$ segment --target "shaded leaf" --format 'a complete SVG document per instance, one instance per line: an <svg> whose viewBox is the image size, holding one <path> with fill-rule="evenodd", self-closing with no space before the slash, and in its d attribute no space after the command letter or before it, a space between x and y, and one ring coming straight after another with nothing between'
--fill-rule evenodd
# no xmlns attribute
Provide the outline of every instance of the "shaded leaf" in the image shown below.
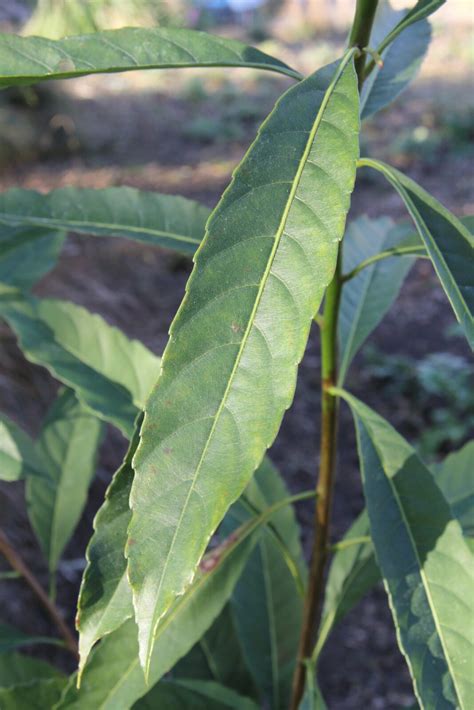
<svg viewBox="0 0 474 710"><path fill-rule="evenodd" d="M68 187L51 191L46 194L15 188L0 194L0 223L5 224L7 233L16 231L15 243L26 241L31 233L44 234L45 227L99 236L123 237L151 245L165 247L189 254L193 254L203 237L210 210L195 201L178 196L160 194L138 190L130 187L114 187L103 189L83 189ZM2 273L2 261L0 261L0 277ZM40 233L33 228L41 228Z"/></svg>
<svg viewBox="0 0 474 710"><path fill-rule="evenodd" d="M379 52L380 52L398 37L403 32L412 25L421 21L428 17L439 9L447 0L418 0L412 9L408 11L384 39L382 43L377 48Z"/></svg>
<svg viewBox="0 0 474 710"><path fill-rule="evenodd" d="M237 41L187 29L158 27L149 29L131 28L104 31L97 33L54 40L37 37L22 37L11 34L0 34L0 87L34 83L43 80L71 78L90 74L177 67L210 67L214 66L239 67L250 67L277 72L299 79L299 75L282 62Z"/></svg>
<svg viewBox="0 0 474 710"><path fill-rule="evenodd" d="M26 496L28 515L46 558L50 573L55 571L62 553L77 525L86 502L89 486L95 473L97 452L101 439L103 426L99 419L78 401L73 391L65 389L61 392L49 411L43 424L36 446L44 466L45 475L41 478L28 476L26 484Z"/></svg>
<svg viewBox="0 0 474 710"><path fill-rule="evenodd" d="M417 74L430 43L431 37L431 28L428 20L424 19L410 26L398 36L393 41L382 54L383 66L376 65L364 83L361 95L361 117L365 119L393 101L406 87ZM389 33L407 15L406 10L396 10L392 8L388 0L383 0L378 5L369 45L374 48L378 47Z"/></svg>
<svg viewBox="0 0 474 710"><path fill-rule="evenodd" d="M143 698L133 705L133 710L155 710L159 708L163 710L176 710L176 708L191 708L195 710L258 710L258 707L253 701L222 685L211 681L184 680L162 681Z"/></svg>
<svg viewBox="0 0 474 710"><path fill-rule="evenodd" d="M51 229L39 228L32 226L10 225L2 223L0 227L0 282L8 285L27 290L53 268L56 263L63 245L65 236L63 232ZM0 204L2 198L0 193Z"/></svg>
<svg viewBox="0 0 474 710"><path fill-rule="evenodd" d="M16 424L3 414L0 414L0 480L9 481L16 481L24 478L28 475L43 475L43 466L42 462L38 460L38 456L31 438Z"/></svg>
<svg viewBox="0 0 474 710"><path fill-rule="evenodd" d="M303 355L311 322L334 271L354 179L354 164L358 149L358 92L351 51L339 62L323 69L286 92L264 124L207 225L207 234L198 252L186 296L173 323L159 381L149 400L135 461L136 476L132 487L131 504L133 514L129 533L135 544L127 550L143 666L147 667L158 622L173 601L188 586L209 539L231 503L238 498L277 433L284 412L293 399L297 365Z"/></svg>
<svg viewBox="0 0 474 710"><path fill-rule="evenodd" d="M41 679L32 680L26 683L5 688L0 688L0 707L4 710L45 710L54 707L59 700L62 692L67 682L65 677L59 677L55 678Z"/></svg>
<svg viewBox="0 0 474 710"><path fill-rule="evenodd" d="M0 654L0 688L7 688L13 686L30 682L37 679L51 679L60 678L62 674L58 670L48 663L44 661L17 653L11 652Z"/></svg>
<svg viewBox="0 0 474 710"><path fill-rule="evenodd" d="M467 537L474 537L474 478L473 473L474 451L474 441L470 441L459 450L448 455L440 465L435 468L435 480L451 508L453 516L458 519L464 533Z"/></svg>
<svg viewBox="0 0 474 710"><path fill-rule="evenodd" d="M474 617L474 561L465 542L458 522L452 518L450 509L429 471L412 448L387 422L352 396L337 390L351 406L356 425L364 489L376 555L386 586L401 648L408 662L418 700L423 707L458 707L467 710L472 706L474 687L474 644L468 621Z"/></svg>
<svg viewBox="0 0 474 710"><path fill-rule="evenodd" d="M412 265L411 259L385 259L368 266L344 284L341 301L338 332L340 352L339 383L343 383L352 360L369 335L382 320L396 298L403 282ZM391 219L387 218L372 220L366 217L360 217L349 225L344 240L344 271L349 272L364 260L385 250L390 249L401 243L410 230L407 226L395 226Z"/></svg>
<svg viewBox="0 0 474 710"><path fill-rule="evenodd" d="M412 180L393 168L379 161L364 158L358 162L360 166L372 167L382 173L398 192L412 218L455 313L464 330L469 343L474 347L474 287L472 277L474 262L474 238L460 220Z"/></svg>
<svg viewBox="0 0 474 710"><path fill-rule="evenodd" d="M54 638L39 636L30 636L7 624L0 623L0 655L24 646L29 646L37 644L63 645L61 641Z"/></svg>
<svg viewBox="0 0 474 710"><path fill-rule="evenodd" d="M299 710L327 710L327 706L320 690L316 683L316 681L313 676L308 674L306 688L301 702L299 706Z"/></svg>
<svg viewBox="0 0 474 710"><path fill-rule="evenodd" d="M150 388L159 374L160 360L140 342L130 339L118 329L111 326L100 316L72 303L50 299L39 300L2 287L0 294L0 313L17 335L22 350L30 361L44 366L58 379L74 390L79 399L101 418L113 423L129 437L133 432L133 422L139 409L143 407Z"/></svg>

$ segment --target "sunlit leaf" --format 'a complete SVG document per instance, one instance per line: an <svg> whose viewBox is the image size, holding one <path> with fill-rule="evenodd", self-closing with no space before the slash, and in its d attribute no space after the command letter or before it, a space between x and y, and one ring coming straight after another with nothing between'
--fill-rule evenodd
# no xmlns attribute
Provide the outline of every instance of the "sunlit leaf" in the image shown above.
<svg viewBox="0 0 474 710"><path fill-rule="evenodd" d="M474 539L474 478L473 474L474 452L474 441L471 441L459 450L447 456L443 462L435 468L435 479L451 508L453 514L459 521L465 535Z"/></svg>
<svg viewBox="0 0 474 710"><path fill-rule="evenodd" d="M0 414L0 480L9 481L15 481L26 477L26 475L43 475L43 465L38 459L32 439L16 424L3 414Z"/></svg>

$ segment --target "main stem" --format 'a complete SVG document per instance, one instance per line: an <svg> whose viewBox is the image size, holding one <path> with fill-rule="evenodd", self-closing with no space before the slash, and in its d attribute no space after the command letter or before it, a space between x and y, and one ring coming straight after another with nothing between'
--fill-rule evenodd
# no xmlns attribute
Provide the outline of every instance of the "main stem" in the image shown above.
<svg viewBox="0 0 474 710"><path fill-rule="evenodd" d="M329 540L336 457L336 446L338 423L338 398L330 394L330 388L337 383L337 336L339 309L343 284L342 273L342 243L341 241L334 278L327 289L321 327L321 425L319 473L316 491L317 495L314 518L313 544L310 564L308 586L304 604L302 628L293 682L292 697L290 706L291 710L298 710L305 688L306 660L310 658L314 641L315 633L320 617L324 586L324 574L329 551ZM357 0L355 15L348 45L364 49L369 41L378 0ZM360 89L363 83L363 75L366 56L363 52L354 60Z"/></svg>
<svg viewBox="0 0 474 710"><path fill-rule="evenodd" d="M55 605L50 599L32 572L26 565L11 544L4 532L0 528L0 552L5 558L13 569L21 575L47 611L63 637L67 648L78 658L78 650L77 643L71 631L65 622L61 614Z"/></svg>

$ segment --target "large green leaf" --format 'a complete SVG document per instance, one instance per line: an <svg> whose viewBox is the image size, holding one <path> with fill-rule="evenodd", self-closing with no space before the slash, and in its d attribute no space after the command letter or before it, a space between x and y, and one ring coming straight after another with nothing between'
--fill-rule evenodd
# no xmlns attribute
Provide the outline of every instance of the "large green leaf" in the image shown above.
<svg viewBox="0 0 474 710"><path fill-rule="evenodd" d="M37 228L30 226L13 225L2 223L0 227L0 282L22 289L28 289L54 267L64 242L65 233L49 228Z"/></svg>
<svg viewBox="0 0 474 710"><path fill-rule="evenodd" d="M366 511L362 512L350 528L339 545L332 560L326 585L322 615L317 641L312 659L314 666L331 631L380 579L380 572L376 563L374 551L370 537L369 523Z"/></svg>
<svg viewBox="0 0 474 710"><path fill-rule="evenodd" d="M37 644L41 644L62 645L62 642L55 638L39 636L31 636L7 624L0 623L0 655L24 646L29 646Z"/></svg>
<svg viewBox="0 0 474 710"><path fill-rule="evenodd" d="M0 688L6 688L17 685L28 683L38 679L50 679L61 678L62 674L54 667L44 661L14 652L0 654Z"/></svg>
<svg viewBox="0 0 474 710"><path fill-rule="evenodd" d="M379 161L364 158L358 162L360 166L370 167L381 172L398 192L412 218L455 313L463 328L470 344L474 348L474 286L472 276L474 265L474 238L460 220L412 180L393 168Z"/></svg>
<svg viewBox="0 0 474 710"><path fill-rule="evenodd" d="M360 461L372 536L378 562L387 590L401 648L406 657L412 676L417 697L422 707L471 709L474 698L474 640L469 628L474 617L474 561L460 529L432 475L413 449L387 422L351 395L337 390L350 404L356 424Z"/></svg>
<svg viewBox="0 0 474 710"><path fill-rule="evenodd" d="M363 270L344 284L340 308L340 316L338 324L338 333L340 350L339 383L344 381L351 362L363 343L383 318L397 296L401 286L412 264L411 259L389 258L374 263ZM409 231L408 227L396 227L389 218L373 220L366 217L360 217L349 225L344 240L344 249L343 262L345 271L349 272L361 262L380 252L395 247Z"/></svg>
<svg viewBox="0 0 474 710"><path fill-rule="evenodd" d="M161 246L190 254L194 253L203 237L210 210L196 202L179 196L165 195L137 190L129 187L115 187L93 190L67 187L46 194L16 188L0 194L0 223L7 225L2 230L16 231L14 243L18 244L28 240L31 234L45 234L44 228L64 230L100 236L122 237L157 246ZM2 261L0 261L0 277L2 273ZM42 228L39 232L32 228ZM51 240L50 232L46 233Z"/></svg>
<svg viewBox="0 0 474 710"><path fill-rule="evenodd" d="M100 417L115 424L129 437L133 432L133 423L138 410L143 407L150 390L159 373L160 360L141 343L128 338L119 330L111 326L101 317L75 304L51 299L39 300L3 287L0 292L0 312L19 338L20 346L28 359L47 368L54 376L75 391L79 399Z"/></svg>
<svg viewBox="0 0 474 710"><path fill-rule="evenodd" d="M234 591L231 602L236 616L237 628L249 669L264 700L275 710L288 707L291 691L291 685L298 645L302 618L303 602L297 580L289 567L278 540L284 541L295 564L297 573L305 579L306 573L299 536L299 530L293 510L289 507L281 510L272 520L272 529L266 529L252 554ZM289 496L285 484L272 464L266 459L246 489L244 496L230 508L221 527L226 532L230 532L251 516L245 503L250 503L253 509L260 510Z"/></svg>
<svg viewBox="0 0 474 710"><path fill-rule="evenodd" d="M133 615L132 597L126 574L126 562L124 551L127 538L127 530L131 515L129 507L129 498L133 475L132 461L138 442L139 427L137 427L122 465L115 474L105 495L105 499L94 520L94 532L89 542L86 552L87 563L80 590L76 620L76 625L79 632L80 673L84 667L92 647L96 641L118 628L128 618Z"/></svg>
<svg viewBox="0 0 474 710"><path fill-rule="evenodd" d="M358 91L351 51L339 62L324 68L290 90L277 102L209 221L184 300L171 327L162 373L148 403L135 463L136 476L132 487L130 536L135 543L127 550L143 666L147 667L158 622L174 599L189 585L209 539L231 503L238 498L276 435L285 409L292 403L297 366L303 355L311 323L334 271L354 180L354 167L358 149Z"/></svg>
<svg viewBox="0 0 474 710"><path fill-rule="evenodd" d="M5 688L0 688L0 707L4 710L46 710L54 707L60 698L67 681L65 677L56 677L58 678L38 679L34 680L18 685Z"/></svg>
<svg viewBox="0 0 474 710"><path fill-rule="evenodd" d="M133 705L133 710L175 710L179 708L191 708L195 710L258 710L258 706L251 700L220 684L210 681L184 680L162 681L143 698Z"/></svg>
<svg viewBox="0 0 474 710"><path fill-rule="evenodd" d="M3 414L0 414L0 480L9 481L14 481L25 478L28 475L37 475L42 476L44 469L41 461L38 461L38 456L35 450L34 443L28 435L15 423Z"/></svg>
<svg viewBox="0 0 474 710"><path fill-rule="evenodd" d="M473 473L474 451L474 441L470 441L462 448L446 457L442 464L435 468L435 479L443 494L450 506L453 514L459 521L466 537L474 538L474 478Z"/></svg>
<svg viewBox="0 0 474 710"><path fill-rule="evenodd" d="M150 29L128 28L54 40L37 37L23 37L7 34L0 34L0 87L34 83L43 80L71 78L98 73L122 72L131 70L182 67L250 67L277 72L299 79L299 74L291 69L282 62L240 42L192 30L159 27Z"/></svg>
<svg viewBox="0 0 474 710"><path fill-rule="evenodd" d="M95 472L97 452L101 439L103 426L100 420L78 401L73 391L65 389L59 395L48 412L36 445L45 469L45 475L41 478L36 476L26 478L26 496L28 515L46 558L50 572L54 572L64 549L73 533L82 513L87 499L88 489Z"/></svg>
<svg viewBox="0 0 474 710"><path fill-rule="evenodd" d="M424 19L415 24L411 25L391 43L383 53L383 66L376 65L364 83L361 94L361 118L366 118L393 101L406 87L418 72L429 45L431 37L431 29L428 21ZM394 10L391 6L389 0L382 0L378 5L369 45L374 48L378 47L389 33L407 15L406 10Z"/></svg>

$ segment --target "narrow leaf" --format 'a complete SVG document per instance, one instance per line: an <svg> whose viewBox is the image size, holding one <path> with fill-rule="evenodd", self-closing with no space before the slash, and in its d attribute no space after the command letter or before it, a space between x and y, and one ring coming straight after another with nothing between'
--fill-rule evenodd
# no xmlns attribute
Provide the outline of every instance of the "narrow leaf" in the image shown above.
<svg viewBox="0 0 474 710"><path fill-rule="evenodd" d="M58 379L75 391L79 399L101 418L114 424L128 436L133 435L133 423L138 410L143 407L149 391L159 373L160 359L152 353L140 342L128 338L119 330L109 325L102 317L74 304L50 299L39 300L32 297L27 297L16 291L2 288L0 292L0 313L17 335L21 347L26 357L33 363L43 365Z"/></svg>
<svg viewBox="0 0 474 710"><path fill-rule="evenodd" d="M142 664L147 667L158 622L175 598L189 585L206 545L230 504L238 498L277 433L284 412L293 399L297 365L303 355L311 322L334 271L354 179L354 165L358 150L358 94L351 50L340 63L322 69L286 93L261 128L254 144L234 174L233 180L210 219L183 302L172 325L161 376L149 400L134 465L137 473L132 487L130 536L135 544L128 549L129 571L138 625Z"/></svg>
<svg viewBox="0 0 474 710"><path fill-rule="evenodd" d="M206 681L184 680L162 681L143 698L133 705L133 710L176 710L176 708L191 708L195 710L258 710L258 706L251 700L224 686L214 682Z"/></svg>
<svg viewBox="0 0 474 710"><path fill-rule="evenodd" d="M464 710L471 708L474 695L474 643L469 628L470 620L474 618L474 561L464 539L458 522L452 518L450 509L429 471L409 444L382 418L349 394L338 390L351 407L356 424L363 481L372 535L378 562L387 590L401 648L406 657L412 676L417 697L422 707L458 707Z"/></svg>
<svg viewBox="0 0 474 710"><path fill-rule="evenodd" d="M0 623L0 655L24 646L29 646L39 644L62 645L61 641L55 638L39 636L30 636L7 624Z"/></svg>
<svg viewBox="0 0 474 710"><path fill-rule="evenodd" d="M0 282L26 290L30 288L55 266L64 241L65 233L49 228L39 228L32 226L13 225L2 223L0 227Z"/></svg>
<svg viewBox="0 0 474 710"><path fill-rule="evenodd" d="M63 390L53 404L47 415L36 445L45 467L46 476L42 478L28 476L26 484L26 496L28 515L46 558L50 573L55 571L63 551L76 527L86 503L89 485L95 473L97 451L102 435L102 422L77 400L73 390Z"/></svg>
<svg viewBox="0 0 474 710"><path fill-rule="evenodd" d="M369 335L381 321L398 295L401 286L412 265L412 261L408 259L384 259L369 266L345 283L342 294L338 333L340 350L339 383L343 383L352 360ZM395 247L410 230L406 227L396 227L390 218L374 220L364 217L360 217L349 225L344 240L344 271L349 272L365 259L385 250Z"/></svg>
<svg viewBox="0 0 474 710"><path fill-rule="evenodd" d="M35 450L33 441L19 426L3 414L0 414L0 480L9 481L14 481L25 478L28 475L37 475L42 476L44 473L44 468Z"/></svg>
<svg viewBox="0 0 474 710"><path fill-rule="evenodd" d="M16 229L15 244L26 242L34 228L41 228L40 236L46 228L99 236L123 237L147 244L165 247L189 254L193 254L203 237L210 210L196 202L179 196L165 195L137 190L129 187L115 187L93 190L68 187L55 190L46 194L15 188L0 194L0 223L6 224L12 233ZM0 276L2 266L0 260Z"/></svg>
<svg viewBox="0 0 474 710"><path fill-rule="evenodd" d="M43 80L72 78L90 74L179 67L251 67L281 73L299 79L299 74L288 67L284 63L238 41L186 29L157 27L149 29L132 28L104 31L98 33L53 40L37 37L22 37L10 34L0 34L0 87L34 83Z"/></svg>
<svg viewBox="0 0 474 710"><path fill-rule="evenodd" d="M392 42L382 54L383 66L376 65L364 83L361 95L361 117L365 119L390 103L400 94L417 74L430 43L431 37L431 28L428 20L424 19L415 24L411 25ZM383 0L378 5L369 45L374 49L379 46L389 33L407 15L406 10L394 10L388 0Z"/></svg>
<svg viewBox="0 0 474 710"><path fill-rule="evenodd" d="M377 47L377 51L380 53L387 47L403 32L407 30L410 26L423 20L438 10L447 0L418 0L412 9L404 15L401 19Z"/></svg>
<svg viewBox="0 0 474 710"><path fill-rule="evenodd" d="M458 519L465 535L474 539L474 477L472 473L474 458L474 441L471 441L459 450L447 456L440 466L435 467L435 479L443 494L450 506L454 517Z"/></svg>
<svg viewBox="0 0 474 710"><path fill-rule="evenodd" d="M370 167L382 173L398 192L411 216L429 255L442 285L457 317L463 327L469 343L474 347L474 287L472 277L474 265L474 238L460 220L458 219L412 180L393 168L379 161L364 158L358 162L360 166Z"/></svg>
<svg viewBox="0 0 474 710"><path fill-rule="evenodd" d="M127 539L127 530L131 515L128 503L133 476L132 459L138 443L138 427L137 427L124 461L114 476L105 495L105 499L94 520L94 532L89 542L86 552L87 563L80 589L76 625L79 632L79 647L80 657L79 674L81 674L93 645L101 638L117 629L127 619L133 614L132 597L126 574L126 562L124 550Z"/></svg>
<svg viewBox="0 0 474 710"><path fill-rule="evenodd" d="M0 688L0 707L4 710L44 710L48 708L53 708L60 699L63 690L66 684L66 678L59 677L55 678L30 680L26 683L5 688Z"/></svg>

